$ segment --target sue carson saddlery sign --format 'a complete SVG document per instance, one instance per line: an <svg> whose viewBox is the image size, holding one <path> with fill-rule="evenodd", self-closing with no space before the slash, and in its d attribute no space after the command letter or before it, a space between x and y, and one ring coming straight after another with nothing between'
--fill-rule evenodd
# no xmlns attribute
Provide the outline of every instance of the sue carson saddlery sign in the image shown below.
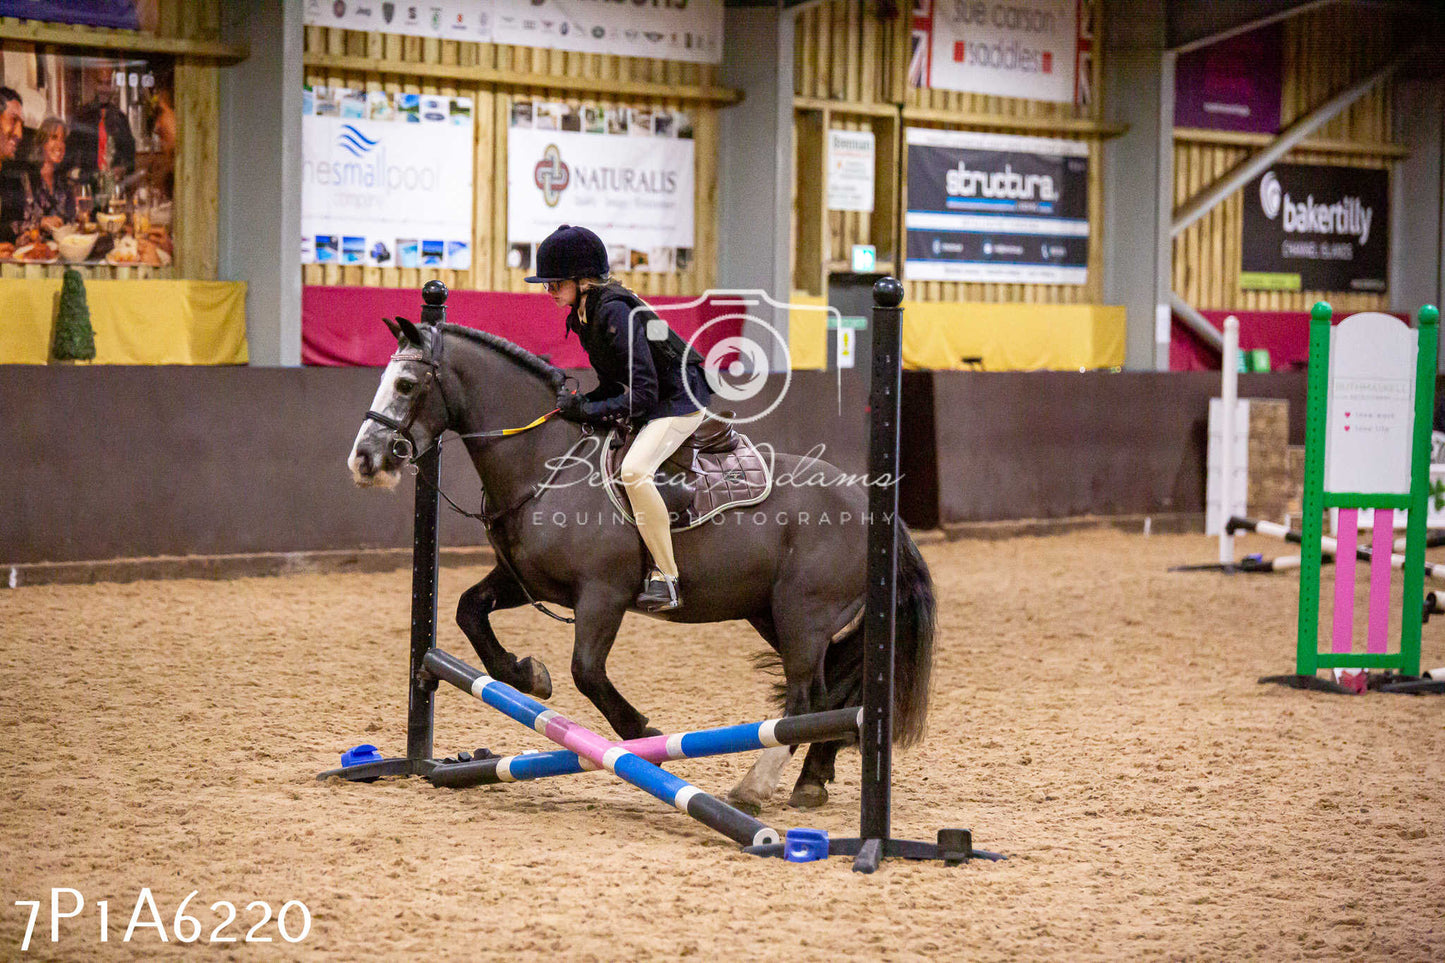
<svg viewBox="0 0 1445 963"><path fill-rule="evenodd" d="M875 182L875 139L872 131L864 131L829 129L827 145L827 201L829 210L872 212L874 206Z"/></svg>
<svg viewBox="0 0 1445 963"><path fill-rule="evenodd" d="M597 232L608 246L613 270L666 272L690 267L694 238L695 153L692 123L687 113L653 109L584 107L579 110L567 104L521 102L513 104L508 131L508 267L529 269L535 246L562 224L583 225Z"/></svg>
<svg viewBox="0 0 1445 963"><path fill-rule="evenodd" d="M1384 170L1333 166L1277 164L1245 188L1240 287L1244 289L1384 292L1387 284L1389 220L1389 174Z"/></svg>
<svg viewBox="0 0 1445 963"><path fill-rule="evenodd" d="M907 153L906 278L917 280L1086 284L1089 243L1088 198L1088 145L1077 141L915 128L906 131Z"/></svg>
<svg viewBox="0 0 1445 963"><path fill-rule="evenodd" d="M910 81L916 86L1067 103L1076 101L1076 82L1081 50L1078 0L914 0L913 53L910 65Z"/></svg>

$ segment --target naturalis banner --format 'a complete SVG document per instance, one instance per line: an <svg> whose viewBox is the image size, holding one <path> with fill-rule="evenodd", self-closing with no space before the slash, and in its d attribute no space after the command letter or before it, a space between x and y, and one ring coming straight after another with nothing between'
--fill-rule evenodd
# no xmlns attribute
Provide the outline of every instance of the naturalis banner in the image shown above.
<svg viewBox="0 0 1445 963"><path fill-rule="evenodd" d="M915 86L1057 102L1073 103L1079 96L1076 81L1081 55L1087 48L1081 37L1077 0L914 0L910 81Z"/></svg>
<svg viewBox="0 0 1445 963"><path fill-rule="evenodd" d="M530 269L535 246L562 224L578 224L596 231L608 246L613 270L660 271L686 270L691 264L694 239L695 153L692 124L687 114L647 109L585 107L580 110L564 104L519 102L513 105L508 133L508 267Z"/></svg>
<svg viewBox="0 0 1445 963"><path fill-rule="evenodd" d="M914 280L1086 284L1089 247L1088 182L1088 147L1084 142L1009 135L912 128L906 130L908 164L905 277Z"/></svg>
<svg viewBox="0 0 1445 963"><path fill-rule="evenodd" d="M724 0L432 0L424 3L382 2L375 0L306 0L304 22L308 25L576 51L708 63L721 61Z"/></svg>
<svg viewBox="0 0 1445 963"><path fill-rule="evenodd" d="M473 102L468 98L317 87L307 88L303 97L302 256L303 263L468 269L472 260L474 140Z"/></svg>
<svg viewBox="0 0 1445 963"><path fill-rule="evenodd" d="M1389 176L1386 170L1335 166L1276 164L1243 190L1244 210L1240 285L1241 289L1384 292L1387 286L1389 243Z"/></svg>

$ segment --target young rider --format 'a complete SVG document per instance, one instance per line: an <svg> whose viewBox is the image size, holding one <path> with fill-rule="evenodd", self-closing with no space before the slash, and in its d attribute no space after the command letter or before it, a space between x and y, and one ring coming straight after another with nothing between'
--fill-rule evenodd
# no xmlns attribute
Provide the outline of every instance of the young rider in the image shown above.
<svg viewBox="0 0 1445 963"><path fill-rule="evenodd" d="M657 469L703 421L710 394L700 359L642 300L610 276L607 249L597 234L583 227L562 225L537 247L536 274L525 281L544 284L557 305L570 308L566 321L567 333L576 332L600 381L598 387L585 395L565 387L556 400L562 416L585 424L625 419L637 429L633 443L619 471L638 526L654 564L636 601L645 611L662 612L681 606L668 512L653 480ZM648 338L661 327L668 333L665 339Z"/></svg>

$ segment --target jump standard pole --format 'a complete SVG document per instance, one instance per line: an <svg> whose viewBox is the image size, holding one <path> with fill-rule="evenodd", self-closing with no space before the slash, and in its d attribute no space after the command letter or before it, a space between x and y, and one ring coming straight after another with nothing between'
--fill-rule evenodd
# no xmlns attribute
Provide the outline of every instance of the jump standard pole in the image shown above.
<svg viewBox="0 0 1445 963"><path fill-rule="evenodd" d="M900 456L902 368L902 282L891 276L879 279L874 286L871 381L869 401L870 439L867 479L869 520L864 627L863 723L860 735L862 766L859 838L829 838L829 855L853 856L855 872L873 873L885 857L938 860L952 866L973 858L1004 859L1000 854L974 849L969 829L938 829L936 843L894 839L891 835L891 773L893 730L894 658L897 598L898 490ZM764 856L783 856L783 846L751 846L745 851Z"/></svg>
<svg viewBox="0 0 1445 963"><path fill-rule="evenodd" d="M412 606L408 676L407 755L356 764L320 773L318 779L339 776L350 781L369 781L388 776L428 775L438 763L433 758L434 708L435 681L424 670L423 659L435 645L437 618L437 587L439 563L440 446L433 446L416 460L416 485L413 530L413 563ZM421 322L436 325L445 321L447 289L434 279L422 287Z"/></svg>

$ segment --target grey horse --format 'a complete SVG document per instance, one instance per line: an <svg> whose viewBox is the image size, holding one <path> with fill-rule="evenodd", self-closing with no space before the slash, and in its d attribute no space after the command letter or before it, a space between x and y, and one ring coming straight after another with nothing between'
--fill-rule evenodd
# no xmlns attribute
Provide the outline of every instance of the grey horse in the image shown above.
<svg viewBox="0 0 1445 963"><path fill-rule="evenodd" d="M554 417L525 432L502 431L530 424L552 409L565 373L509 341L472 328L399 320L386 322L399 341L347 461L357 485L395 487L408 460L436 444L448 429L461 436L483 486L483 520L499 565L460 597L456 618L490 676L543 700L552 694L549 672L536 657L518 658L502 646L488 622L491 612L544 602L571 609L576 622L571 674L578 690L596 706L623 740L657 733L609 680L605 666L624 615L634 610L634 597L648 561L638 531L616 512L591 463L577 453L597 446L586 428ZM776 454L773 491L764 502L674 535L685 605L658 617L681 624L746 619L773 650L763 658L782 668L777 697L788 716L861 704L867 508L866 483L821 460ZM894 705L894 741L905 746L921 736L927 711L936 607L930 574L909 532L900 523ZM809 809L824 804L841 741L810 745L789 803ZM755 814L772 795L793 746L768 750L729 795L733 804Z"/></svg>

